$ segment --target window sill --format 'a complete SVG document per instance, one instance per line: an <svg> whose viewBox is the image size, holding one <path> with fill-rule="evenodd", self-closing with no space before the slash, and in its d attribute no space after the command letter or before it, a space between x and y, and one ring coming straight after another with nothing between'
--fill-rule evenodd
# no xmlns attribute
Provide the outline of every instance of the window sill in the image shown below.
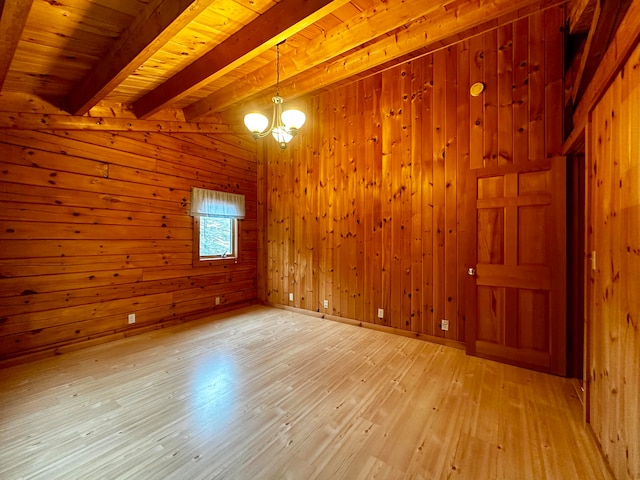
<svg viewBox="0 0 640 480"><path fill-rule="evenodd" d="M237 257L233 257L229 258L225 258L203 259L194 259L193 264L192 262L193 267L210 267L224 265L224 266L229 265L237 264L239 260Z"/></svg>

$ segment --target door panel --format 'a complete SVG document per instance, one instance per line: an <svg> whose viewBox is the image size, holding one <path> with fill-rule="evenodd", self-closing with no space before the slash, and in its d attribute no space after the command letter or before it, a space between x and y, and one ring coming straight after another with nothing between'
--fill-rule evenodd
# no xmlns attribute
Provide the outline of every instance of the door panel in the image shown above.
<svg viewBox="0 0 640 480"><path fill-rule="evenodd" d="M467 340L467 353L557 374L564 375L566 367L566 337L565 196L565 158L530 163L523 167L513 165L472 171L476 196L474 214L476 226L475 239L476 263L469 279L471 283L469 326Z"/></svg>
<svg viewBox="0 0 640 480"><path fill-rule="evenodd" d="M477 290L478 310L483 312L482 321L478 323L477 334L478 340L499 344L503 342L503 335L504 331L503 326L505 323L505 288L487 287L478 286Z"/></svg>
<svg viewBox="0 0 640 480"><path fill-rule="evenodd" d="M521 289L518 292L518 336L517 341L520 348L530 349L540 351L547 352L549 348L549 333L546 324L537 321L541 318L549 318L549 296L548 291L540 291Z"/></svg>
<svg viewBox="0 0 640 480"><path fill-rule="evenodd" d="M478 262L485 264L502 264L504 261L504 233L503 229L504 221L504 210L499 208L488 209L484 209L478 209L477 214L478 221L477 225L478 239L478 249L477 247Z"/></svg>

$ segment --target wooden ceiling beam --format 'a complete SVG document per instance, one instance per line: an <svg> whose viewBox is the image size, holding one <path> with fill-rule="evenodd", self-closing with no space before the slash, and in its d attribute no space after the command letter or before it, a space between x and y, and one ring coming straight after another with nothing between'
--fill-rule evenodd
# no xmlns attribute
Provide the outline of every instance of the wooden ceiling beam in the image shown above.
<svg viewBox="0 0 640 480"><path fill-rule="evenodd" d="M597 0L573 0L568 6L569 32L570 35L579 34L585 32L590 28L591 22L596 6Z"/></svg>
<svg viewBox="0 0 640 480"><path fill-rule="evenodd" d="M525 15L542 7L546 8L562 4L566 0L494 0L480 5L475 2L458 2L449 9L442 8L413 22L394 35L381 37L378 41L366 47L330 61L314 69L314 59L309 59L308 63L301 64L298 54L280 62L289 69L282 68L280 78L296 77L282 85L288 99L295 98L364 72L375 67L475 28L483 26L487 29L498 27L497 22L490 22L502 16L521 13ZM271 87L275 81L275 71L270 76L268 71L263 68L257 72L183 109L185 117L188 121L193 121L206 114L225 110L244 101L248 98L259 99L267 105L266 96L256 96L256 92L261 92ZM358 44L367 33L362 32ZM305 51L313 51L311 46ZM304 75L296 74L304 70ZM348 35L348 30L342 36Z"/></svg>
<svg viewBox="0 0 640 480"><path fill-rule="evenodd" d="M29 13L32 5L32 0L0 0L0 45L3 45L0 49L0 91L1 91L17 47Z"/></svg>
<svg viewBox="0 0 640 480"><path fill-rule="evenodd" d="M315 38L291 55L281 58L280 79L284 80L351 50L360 46L363 42L383 35L439 9L445 9L444 5L451 4L451 0L387 0L362 12L347 22L327 31L325 35ZM240 99L255 95L256 92L272 87L276 82L276 73L274 65L266 65L245 78L227 87L184 109L185 114L198 118L208 113L226 109Z"/></svg>
<svg viewBox="0 0 640 480"><path fill-rule="evenodd" d="M17 130L72 130L95 131L116 131L147 132L196 133L247 134L246 129L237 125L233 125L208 119L207 123L132 119L105 117L93 117L51 114L0 112L0 129Z"/></svg>
<svg viewBox="0 0 640 480"><path fill-rule="evenodd" d="M590 113L597 103L602 97L640 41L640 0L632 0L632 1L613 38L607 46L606 51L578 104L573 116L573 130L563 145L563 154L579 153Z"/></svg>
<svg viewBox="0 0 640 480"><path fill-rule="evenodd" d="M174 102L181 99L224 75L238 66L254 58L289 37L300 31L349 2L350 0L282 0L274 6L220 44L134 103L133 108L137 118L145 119Z"/></svg>
<svg viewBox="0 0 640 480"><path fill-rule="evenodd" d="M72 90L67 99L66 110L75 115L83 115L107 95L191 21L211 4L214 0L153 0L123 33L112 49L98 61L98 62Z"/></svg>
<svg viewBox="0 0 640 480"><path fill-rule="evenodd" d="M574 106L578 103L586 87L598 66L606 50L617 27L631 4L631 0L605 1L600 0L596 4L595 9L583 52L573 86L573 102Z"/></svg>

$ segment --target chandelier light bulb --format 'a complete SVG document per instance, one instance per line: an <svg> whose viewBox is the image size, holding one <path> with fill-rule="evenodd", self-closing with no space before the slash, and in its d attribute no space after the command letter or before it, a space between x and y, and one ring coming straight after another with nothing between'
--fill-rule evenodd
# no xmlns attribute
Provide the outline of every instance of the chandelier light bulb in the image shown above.
<svg viewBox="0 0 640 480"><path fill-rule="evenodd" d="M250 113L244 116L244 121L245 125L253 135L260 134L266 130L268 126L269 121L267 117L259 113Z"/></svg>
<svg viewBox="0 0 640 480"><path fill-rule="evenodd" d="M300 129L304 125L306 118L305 114L301 111L294 109L290 109L283 112L281 117L284 124L288 129Z"/></svg>

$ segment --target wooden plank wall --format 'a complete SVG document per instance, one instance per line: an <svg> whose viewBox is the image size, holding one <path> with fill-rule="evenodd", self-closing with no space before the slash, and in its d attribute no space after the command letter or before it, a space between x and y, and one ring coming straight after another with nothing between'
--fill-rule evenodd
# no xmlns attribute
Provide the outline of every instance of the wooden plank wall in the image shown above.
<svg viewBox="0 0 640 480"><path fill-rule="evenodd" d="M590 274L588 292L588 367L587 374L588 418L617 479L640 479L640 142L638 136L640 129L640 47L638 47L592 112L592 121L587 128L588 193L590 197L587 212L587 250L595 252L596 271L591 270L591 260L586 267Z"/></svg>
<svg viewBox="0 0 640 480"><path fill-rule="evenodd" d="M53 349L60 350L78 342L102 341L189 318L213 310L215 296L221 296L221 307L256 299L257 222L256 217L256 150L254 142L230 137L183 134L0 130L0 360L19 355ZM191 186L232 191L246 195L247 217L241 224L241 261L235 265L192 267L192 217L188 216ZM136 324L128 326L126 314L136 312Z"/></svg>
<svg viewBox="0 0 640 480"><path fill-rule="evenodd" d="M562 136L562 41L563 7L556 7L510 23L442 50L316 97L308 106L308 122L284 153L267 139L265 170L266 240L264 246L266 257L264 300L273 304L285 305L428 336L433 340L460 345L465 339L465 293L463 287L467 264L475 262L475 248L465 241L465 231L475 227L475 220L464 215L470 169L504 165L520 159L536 160L561 154ZM470 85L479 81L486 83L486 92L477 98L469 95ZM450 320L449 332L439 329L440 320ZM377 318L378 308L384 309L384 319Z"/></svg>

